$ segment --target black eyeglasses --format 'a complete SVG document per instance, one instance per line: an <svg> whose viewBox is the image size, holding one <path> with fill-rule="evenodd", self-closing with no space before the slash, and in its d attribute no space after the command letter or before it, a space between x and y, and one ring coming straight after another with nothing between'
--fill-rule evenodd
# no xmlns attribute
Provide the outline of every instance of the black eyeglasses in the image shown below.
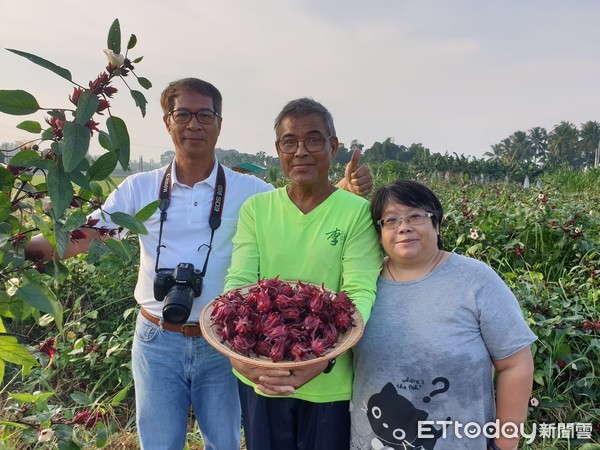
<svg viewBox="0 0 600 450"><path fill-rule="evenodd" d="M403 221L408 224L417 225L421 225L425 223L428 219L435 215L432 213L423 213L421 214L413 214L409 216L403 217L389 217L381 219L376 222L381 228L386 229L395 229L399 227Z"/></svg>
<svg viewBox="0 0 600 450"><path fill-rule="evenodd" d="M277 148L283 153L292 154L296 152L298 148L300 143L303 143L307 151L311 153L314 153L322 151L326 140L334 136L332 135L324 138L322 137L312 137L301 140L289 138L282 139L276 141Z"/></svg>
<svg viewBox="0 0 600 450"><path fill-rule="evenodd" d="M182 124L186 124L190 122L193 116L195 116L198 122L202 124L209 124L214 123L215 117L220 117L218 113L212 110L204 109L194 113L186 110L175 110L168 113L173 119L177 123Z"/></svg>

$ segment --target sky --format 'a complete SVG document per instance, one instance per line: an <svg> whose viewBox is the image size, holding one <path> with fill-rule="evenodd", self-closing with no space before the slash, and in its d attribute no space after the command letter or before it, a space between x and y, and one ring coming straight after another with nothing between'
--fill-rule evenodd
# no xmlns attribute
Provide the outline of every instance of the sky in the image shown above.
<svg viewBox="0 0 600 450"><path fill-rule="evenodd" d="M473 0L169 0L106 0L99 2L72 0L0 0L0 89L21 89L33 94L43 108L68 108L72 85L55 74L4 49L10 48L32 53L71 71L74 82L85 85L103 71L107 62L104 54L109 26L118 17L124 46L133 33L139 42L129 55L130 59L144 56L134 71L152 82L153 87L145 92L131 76L125 79L132 88L143 91L148 101L146 118L142 117L121 79L114 82L119 91L111 102L111 113L125 120L131 138L131 159L159 160L162 153L174 148L163 124L159 100L161 91L172 79L198 77L217 85L223 96L223 126L217 147L253 154L262 151L275 156L273 119L288 100L308 96L324 104L333 115L339 140L347 146L356 139L367 148L390 137L398 145L421 143L435 153L454 153L481 157L495 144L517 131L541 126L549 130L564 120L579 126L589 120L600 121L600 1L516 0L495 1ZM14 117L0 112L0 143L36 137L14 127L23 120L43 121L44 114ZM90 153L100 155L104 150L94 142Z"/></svg>

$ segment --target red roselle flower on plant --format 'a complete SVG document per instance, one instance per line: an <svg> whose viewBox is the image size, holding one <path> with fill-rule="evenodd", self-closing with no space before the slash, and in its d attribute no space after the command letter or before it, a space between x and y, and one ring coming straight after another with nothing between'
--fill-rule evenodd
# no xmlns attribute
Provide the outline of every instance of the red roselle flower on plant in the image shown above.
<svg viewBox="0 0 600 450"><path fill-rule="evenodd" d="M69 233L70 239L73 243L77 243L80 240L87 238L87 234L81 230L79 229L75 229L77 230L74 230Z"/></svg>
<svg viewBox="0 0 600 450"><path fill-rule="evenodd" d="M584 330L596 331L600 329L600 322L597 320L592 321L588 320L583 323L582 328Z"/></svg>
<svg viewBox="0 0 600 450"><path fill-rule="evenodd" d="M45 119L47 123L51 126L54 137L58 140L62 139L63 135L63 130L65 122L55 117L51 117Z"/></svg>
<svg viewBox="0 0 600 450"><path fill-rule="evenodd" d="M75 86L72 96L69 96L69 100L76 106L78 106L79 101L80 97L84 90L82 89L84 88L76 87Z"/></svg>
<svg viewBox="0 0 600 450"><path fill-rule="evenodd" d="M56 352L56 348L54 346L55 342L54 339L50 338L38 345L38 351L46 354L52 359Z"/></svg>
<svg viewBox="0 0 600 450"><path fill-rule="evenodd" d="M74 416L72 423L77 424L83 425L87 428L93 428L97 422L103 419L105 412L97 411L95 413L91 413L86 410L77 412Z"/></svg>
<svg viewBox="0 0 600 450"><path fill-rule="evenodd" d="M566 366L567 363L565 361L559 360L557 360L555 361L559 368L562 369Z"/></svg>
<svg viewBox="0 0 600 450"><path fill-rule="evenodd" d="M93 131L100 131L97 127L99 124L99 122L96 122L90 119L84 126L88 128L90 131L90 135L94 136L93 135Z"/></svg>
<svg viewBox="0 0 600 450"><path fill-rule="evenodd" d="M110 103L106 100L105 99L101 99L98 107L96 112L99 114L102 114L102 112L110 107Z"/></svg>
<svg viewBox="0 0 600 450"><path fill-rule="evenodd" d="M92 93L96 95L103 94L110 98L117 91L115 87L110 87L109 91L108 86L111 81L111 78L107 72L103 72L93 81L89 82L89 87Z"/></svg>

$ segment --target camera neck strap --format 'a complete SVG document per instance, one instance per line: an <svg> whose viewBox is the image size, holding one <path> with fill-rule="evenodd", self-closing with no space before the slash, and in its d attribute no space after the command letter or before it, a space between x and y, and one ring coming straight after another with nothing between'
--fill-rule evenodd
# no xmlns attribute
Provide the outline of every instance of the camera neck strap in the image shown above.
<svg viewBox="0 0 600 450"><path fill-rule="evenodd" d="M203 278L206 273L209 258L212 248L212 244L215 232L221 224L222 213L224 205L226 186L226 181L223 167L219 162L211 210L209 218L209 226L211 230L210 242L208 245L208 250L201 274ZM160 253L160 249L165 246L161 244L162 240L163 226L167 216L167 210L170 204L172 181L173 176L172 172L173 166L173 162L171 162L166 170L161 183L159 194L159 210L161 211L160 218L159 238L157 248L157 255L155 267L155 272L158 272Z"/></svg>

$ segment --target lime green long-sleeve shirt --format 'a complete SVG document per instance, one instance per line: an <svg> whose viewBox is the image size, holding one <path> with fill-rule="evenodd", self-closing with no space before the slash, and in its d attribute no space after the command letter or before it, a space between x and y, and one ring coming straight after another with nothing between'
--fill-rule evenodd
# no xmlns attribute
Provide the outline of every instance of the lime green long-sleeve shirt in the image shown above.
<svg viewBox="0 0 600 450"><path fill-rule="evenodd" d="M304 214L292 203L284 187L273 191L255 195L246 201L240 211L231 264L225 285L226 291L267 278L279 276L281 280L310 282L330 289L336 292L345 291L360 312L366 323L375 299L377 278L381 268L382 256L380 247L370 214L368 201L351 193L338 189L310 213ZM352 357L350 351L337 358L337 364L329 374L322 374L297 390L292 397L318 403L350 399L352 379ZM253 385L248 379L236 373L243 382Z"/></svg>

